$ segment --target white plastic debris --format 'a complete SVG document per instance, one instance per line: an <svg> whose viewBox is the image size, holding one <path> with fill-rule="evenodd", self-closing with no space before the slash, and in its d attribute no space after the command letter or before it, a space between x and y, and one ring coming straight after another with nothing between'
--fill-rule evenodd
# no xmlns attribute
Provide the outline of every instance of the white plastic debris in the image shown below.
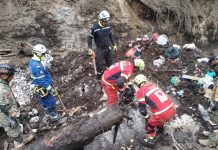
<svg viewBox="0 0 218 150"><path fill-rule="evenodd" d="M200 104L198 104L198 108L204 120L207 121L209 120L209 115L207 110Z"/></svg>
<svg viewBox="0 0 218 150"><path fill-rule="evenodd" d="M32 132L36 133L37 131L37 129L32 129Z"/></svg>
<svg viewBox="0 0 218 150"><path fill-rule="evenodd" d="M173 44L173 47L180 49L181 49L181 46L176 44Z"/></svg>
<svg viewBox="0 0 218 150"><path fill-rule="evenodd" d="M184 96L184 90L183 89L179 91L177 91L177 94L182 97Z"/></svg>
<svg viewBox="0 0 218 150"><path fill-rule="evenodd" d="M192 44L185 44L183 47L183 49L187 49L194 50L196 49L196 47L194 43L190 43Z"/></svg>
<svg viewBox="0 0 218 150"><path fill-rule="evenodd" d="M33 115L33 112L29 112L28 115L31 116Z"/></svg>
<svg viewBox="0 0 218 150"><path fill-rule="evenodd" d="M156 43L159 45L166 45L169 40L167 36L165 34L161 34L163 35L158 36Z"/></svg>
<svg viewBox="0 0 218 150"><path fill-rule="evenodd" d="M159 67L164 64L165 60L166 59L162 56L160 56L159 59L153 61L153 65L157 67Z"/></svg>
<svg viewBox="0 0 218 150"><path fill-rule="evenodd" d="M196 60L199 62L208 62L210 60L207 58L200 58Z"/></svg>
<svg viewBox="0 0 218 150"><path fill-rule="evenodd" d="M147 35L144 35L142 40L144 41L148 41L151 40L152 37L149 36L149 34L145 34Z"/></svg>
<svg viewBox="0 0 218 150"><path fill-rule="evenodd" d="M132 47L134 42L135 41L130 41L129 45L127 46Z"/></svg>
<svg viewBox="0 0 218 150"><path fill-rule="evenodd" d="M32 112L35 116L36 115L38 114L38 110L34 108L33 107Z"/></svg>
<svg viewBox="0 0 218 150"><path fill-rule="evenodd" d="M206 89L212 84L214 84L213 79L211 76L207 75L204 77L199 79L198 82L199 84L203 84L203 88Z"/></svg>
<svg viewBox="0 0 218 150"><path fill-rule="evenodd" d="M36 117L32 117L29 122L34 123L38 122L39 120L39 116L34 116Z"/></svg>

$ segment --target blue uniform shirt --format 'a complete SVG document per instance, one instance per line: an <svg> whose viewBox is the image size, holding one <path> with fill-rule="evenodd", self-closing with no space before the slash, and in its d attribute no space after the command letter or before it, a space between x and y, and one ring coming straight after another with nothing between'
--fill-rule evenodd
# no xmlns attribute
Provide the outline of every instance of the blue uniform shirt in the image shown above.
<svg viewBox="0 0 218 150"><path fill-rule="evenodd" d="M29 62L28 67L31 74L31 77L33 81L33 85L34 83L37 87L38 86L46 88L50 85L52 85L52 79L50 74L48 70L39 59L40 58L38 58L34 56Z"/></svg>
<svg viewBox="0 0 218 150"><path fill-rule="evenodd" d="M32 82L37 86L47 88L52 85L52 79L50 74L48 70L44 65L42 61L37 57L35 56L34 55L30 61L29 60L28 68L31 74ZM51 109L49 108L55 108L56 106L56 98L50 93L48 93L48 95L44 97L41 97L40 102L46 109L50 109L46 111L48 112L46 113L52 113L52 111L48 111Z"/></svg>

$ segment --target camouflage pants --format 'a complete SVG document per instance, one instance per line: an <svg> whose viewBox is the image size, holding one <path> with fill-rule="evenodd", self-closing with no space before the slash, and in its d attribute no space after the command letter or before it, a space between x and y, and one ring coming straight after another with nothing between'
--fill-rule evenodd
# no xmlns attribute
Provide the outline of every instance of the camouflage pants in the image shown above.
<svg viewBox="0 0 218 150"><path fill-rule="evenodd" d="M8 120L8 116L3 113L0 112L0 126L3 127L9 137L13 138L18 136L18 134L22 132L21 129L22 128L18 125L15 129L10 128Z"/></svg>

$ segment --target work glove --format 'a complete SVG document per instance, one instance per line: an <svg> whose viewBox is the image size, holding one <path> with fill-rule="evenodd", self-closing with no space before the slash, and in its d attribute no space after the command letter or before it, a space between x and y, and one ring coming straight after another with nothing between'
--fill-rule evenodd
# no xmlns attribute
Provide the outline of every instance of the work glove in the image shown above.
<svg viewBox="0 0 218 150"><path fill-rule="evenodd" d="M9 116L8 119L9 127L13 129L15 129L18 125L17 119L15 117Z"/></svg>
<svg viewBox="0 0 218 150"><path fill-rule="evenodd" d="M54 96L57 96L58 94L57 90L53 88L51 87L53 86L49 86L45 89Z"/></svg>
<svg viewBox="0 0 218 150"><path fill-rule="evenodd" d="M151 117L150 116L148 112L146 116L144 116L144 119L147 120Z"/></svg>
<svg viewBox="0 0 218 150"><path fill-rule="evenodd" d="M117 44L113 45L113 50L116 51L118 50L116 45Z"/></svg>
<svg viewBox="0 0 218 150"><path fill-rule="evenodd" d="M92 57L93 58L95 58L95 53L92 49L88 49L88 55Z"/></svg>

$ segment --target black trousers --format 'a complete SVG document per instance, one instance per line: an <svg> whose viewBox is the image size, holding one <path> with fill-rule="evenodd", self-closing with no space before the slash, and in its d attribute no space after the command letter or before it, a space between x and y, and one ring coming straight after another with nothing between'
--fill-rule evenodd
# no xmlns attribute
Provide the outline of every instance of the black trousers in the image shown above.
<svg viewBox="0 0 218 150"><path fill-rule="evenodd" d="M103 47L97 47L96 52L96 66L97 74L96 76L97 80L101 80L101 78L105 69L105 65L107 67L110 67L112 65L113 61L112 51L111 51L109 47L101 48Z"/></svg>

